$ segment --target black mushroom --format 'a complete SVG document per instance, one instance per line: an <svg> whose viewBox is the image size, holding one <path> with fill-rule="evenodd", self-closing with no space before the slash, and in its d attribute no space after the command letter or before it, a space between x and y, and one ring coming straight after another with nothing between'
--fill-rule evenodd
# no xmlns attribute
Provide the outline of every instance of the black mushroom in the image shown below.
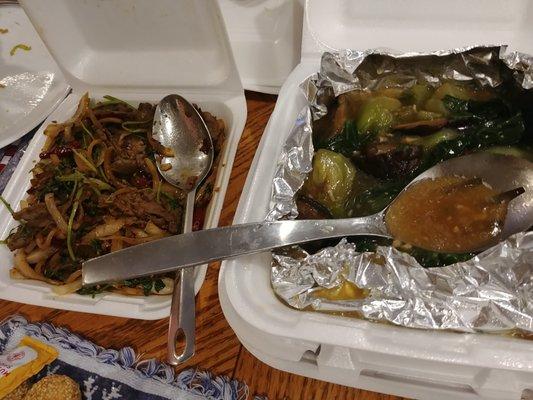
<svg viewBox="0 0 533 400"><path fill-rule="evenodd" d="M375 177L383 179L394 179L403 178L410 175L419 168L422 162L423 154L423 147L418 145L390 143L376 143L366 147L363 152L363 159L356 160L359 167L366 172Z"/></svg>

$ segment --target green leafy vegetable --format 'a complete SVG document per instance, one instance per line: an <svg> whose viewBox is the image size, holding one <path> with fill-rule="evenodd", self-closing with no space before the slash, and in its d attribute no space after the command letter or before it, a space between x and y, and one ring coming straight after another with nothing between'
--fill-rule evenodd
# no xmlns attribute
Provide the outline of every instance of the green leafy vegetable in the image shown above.
<svg viewBox="0 0 533 400"><path fill-rule="evenodd" d="M370 215L381 211L386 208L403 189L408 182L401 181L403 182L386 182L364 191L358 195L348 198L344 208L346 208L348 217L357 217Z"/></svg>
<svg viewBox="0 0 533 400"><path fill-rule="evenodd" d="M78 294L83 295L91 295L94 299L95 295L100 294L112 288L112 286L108 285L95 285L97 286L83 287L77 291Z"/></svg>
<svg viewBox="0 0 533 400"><path fill-rule="evenodd" d="M317 151L313 160L313 169L302 189L301 195L311 198L327 208L334 217L355 217L373 214L381 211L387 207L413 178L441 161L467 153L485 150L501 154L509 154L533 160L533 154L527 146L533 142L533 134L528 106L514 98L513 103L503 98L492 98L492 94L483 92L468 85L448 82L435 89L425 84L418 84L403 92L400 99L385 96L371 97L354 112L338 112L340 121L335 121L337 126L344 121L343 129L336 135L316 144ZM399 245L398 250L406 252L415 258L423 267L437 267L465 261L473 257L475 253L453 254L436 253L406 245ZM392 246L392 240L369 237L358 237L349 239L356 244L358 251L374 251L379 245ZM364 185L360 184L360 172L357 167L375 177ZM409 127L392 131L392 125L400 123L415 123L416 129ZM413 157L401 157L403 147L414 148ZM420 121L429 121L442 118L443 124L416 124ZM398 174L377 174L382 163L387 170ZM491 97L483 102L478 99Z"/></svg>
<svg viewBox="0 0 533 400"><path fill-rule="evenodd" d="M140 277L142 278L138 278L127 280L123 282L125 286L135 288L140 286L142 289L145 296L147 296L151 293L156 281L161 279L156 279L149 277ZM157 287L160 287L159 283ZM164 284L163 282L163 286L164 288Z"/></svg>
<svg viewBox="0 0 533 400"><path fill-rule="evenodd" d="M356 170L351 161L341 154L329 150L321 149L315 153L313 160L313 168L304 185L303 190L309 197L317 201L327 208L335 218L339 218L345 216L345 209L344 205L351 192L356 174Z"/></svg>
<svg viewBox="0 0 533 400"><path fill-rule="evenodd" d="M361 112L357 120L357 127L358 131L367 133L370 132L375 134L381 131L388 130L392 125L394 117L392 112L400 108L402 105L400 101L390 97L380 96L371 98L364 103L362 107Z"/></svg>
<svg viewBox="0 0 533 400"><path fill-rule="evenodd" d="M525 131L524 121L520 112L509 117L490 120L486 120L478 119L479 122L466 125L460 129L460 134L454 139L440 142L431 149L426 155L421 167L417 172L417 174L444 160L461 155L466 151L478 150L493 146L512 145L518 143L521 139Z"/></svg>
<svg viewBox="0 0 533 400"><path fill-rule="evenodd" d="M441 114L447 116L449 110L446 107L443 100L446 97L451 97L463 100L469 100L472 98L473 94L472 90L468 87L463 85L458 85L453 83L447 82L442 85L436 89L433 95L425 102L424 107L425 110Z"/></svg>
<svg viewBox="0 0 533 400"><path fill-rule="evenodd" d="M427 268L438 267L449 265L460 262L463 262L468 260L475 256L475 253L439 253L414 247L408 250L400 250L406 252L416 259L420 265Z"/></svg>
<svg viewBox="0 0 533 400"><path fill-rule="evenodd" d="M350 120L345 122L343 129L340 133L317 145L317 148L323 148L348 156L352 155L355 151L359 150L366 145L371 142L375 135L371 133L360 133L354 120Z"/></svg>
<svg viewBox="0 0 533 400"><path fill-rule="evenodd" d="M416 84L411 88L407 91L404 98L408 104L415 104L420 109L426 101L433 95L434 89L430 86L426 84Z"/></svg>
<svg viewBox="0 0 533 400"><path fill-rule="evenodd" d="M413 256L422 267L429 268L440 267L466 261L475 256L475 253L459 253L453 254L433 252L415 247L401 247L396 249ZM393 241L389 239L379 237L367 236L358 236L349 238L349 241L355 245L358 252L375 252L378 246L391 246Z"/></svg>
<svg viewBox="0 0 533 400"><path fill-rule="evenodd" d="M511 117L513 113L508 105L500 98L487 101L483 101L465 100L447 95L442 100L444 106L449 111L448 119L452 121L471 121L484 122L488 120Z"/></svg>
<svg viewBox="0 0 533 400"><path fill-rule="evenodd" d="M153 287L155 291L159 293L159 292L165 288L165 284L163 280L161 279L156 279L154 283L154 287Z"/></svg>

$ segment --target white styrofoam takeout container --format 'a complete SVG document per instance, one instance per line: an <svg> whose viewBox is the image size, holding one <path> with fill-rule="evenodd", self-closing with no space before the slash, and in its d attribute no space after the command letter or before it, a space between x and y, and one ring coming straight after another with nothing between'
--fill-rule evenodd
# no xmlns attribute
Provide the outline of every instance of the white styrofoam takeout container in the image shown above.
<svg viewBox="0 0 533 400"><path fill-rule="evenodd" d="M224 314L244 346L259 359L275 368L318 379L369 390L420 399L499 399L518 400L533 394L533 343L529 341L485 334L464 334L410 329L320 313L299 311L282 304L273 293L270 283L270 253L223 261L219 277L219 294ZM302 58L281 89L275 109L266 128L248 176L234 220L235 224L263 220L269 208L272 180L281 148L306 101L298 86L307 77L319 70L321 53L325 50L335 50L344 48L361 49L384 47L405 51L427 51L455 48L469 45L508 43L513 49L533 54L533 1L471 0L467 2L456 0L444 2L421 0L340 0L331 2L307 0L304 21Z"/></svg>
<svg viewBox="0 0 533 400"><path fill-rule="evenodd" d="M45 140L42 130L53 121L63 122L72 116L83 93L88 92L93 99L98 99L107 94L135 103L142 101L156 103L167 94L178 93L225 121L227 126L227 140L220 162L213 198L207 211L205 227L215 227L218 222L236 150L246 119L246 102L218 4L209 0L160 0L156 3L148 0L118 0L102 2L78 0L21 0L22 5L72 88L72 92L47 119L36 134L4 192L5 198L16 208L29 186L30 172L38 157ZM0 246L0 298L25 303L70 310L143 319L157 319L169 316L170 296L131 297L112 294L103 294L93 297L76 295L56 296L46 284L29 280L17 281L9 279L9 271L13 263L12 254L6 246ZM3 207L0 211L0 237L4 238L16 224ZM206 266L199 268L194 288L198 291L205 277Z"/></svg>
<svg viewBox="0 0 533 400"><path fill-rule="evenodd" d="M218 0L225 20L235 59L244 89L266 93L277 94L281 86L294 67L298 64L300 57L301 35L303 12L303 0Z"/></svg>

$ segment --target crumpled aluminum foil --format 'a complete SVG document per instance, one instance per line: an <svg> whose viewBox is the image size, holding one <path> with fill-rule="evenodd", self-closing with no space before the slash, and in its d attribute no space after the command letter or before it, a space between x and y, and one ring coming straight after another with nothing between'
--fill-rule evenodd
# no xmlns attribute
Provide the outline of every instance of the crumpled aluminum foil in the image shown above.
<svg viewBox="0 0 533 400"><path fill-rule="evenodd" d="M300 248L289 254L281 251L274 253L271 272L271 282L275 293L289 305L295 308L347 313L407 327L429 329L446 329L465 332L515 332L529 334L533 333L533 232L518 234L468 261L440 268L425 269L412 257L391 247L379 247L375 253L358 253L353 245L343 239L336 246L325 248L312 256ZM402 87L408 87L420 79L434 85L444 80L475 80L479 85L494 87L509 83L508 75L524 89L533 89L533 57L518 53L506 53L505 47L473 47L427 54L397 54L381 51L345 51L338 53L323 53L320 72L307 79L300 85L308 100L308 106L302 110L283 148L274 179L270 210L267 221L297 217L295 196L312 167L313 148L312 139L312 121L320 118L327 113L327 105L335 97L350 90L363 89L375 90L389 85L392 74ZM325 289L339 288L346 281L365 291L361 299L329 300L322 295Z"/></svg>

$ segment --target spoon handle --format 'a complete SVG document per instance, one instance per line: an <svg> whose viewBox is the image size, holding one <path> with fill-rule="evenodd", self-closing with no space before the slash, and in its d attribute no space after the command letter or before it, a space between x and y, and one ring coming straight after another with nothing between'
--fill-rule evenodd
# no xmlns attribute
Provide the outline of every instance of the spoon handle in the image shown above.
<svg viewBox="0 0 533 400"><path fill-rule="evenodd" d="M378 213L367 217L335 220L295 220L244 224L187 233L166 238L117 251L85 262L82 269L82 281L84 285L90 285L173 271L179 269L204 264L237 256L256 253L289 245L316 240L355 235L369 235L390 237L383 220L383 213Z"/></svg>
<svg viewBox="0 0 533 400"><path fill-rule="evenodd" d="M184 362L193 356L195 351L195 272L195 268L188 268L177 271L176 274L172 299L167 342L167 361L172 365L178 365ZM184 234L192 231L194 205L196 191L194 190L189 192L184 215ZM178 354L176 346L179 333L183 336L184 347L181 354Z"/></svg>

